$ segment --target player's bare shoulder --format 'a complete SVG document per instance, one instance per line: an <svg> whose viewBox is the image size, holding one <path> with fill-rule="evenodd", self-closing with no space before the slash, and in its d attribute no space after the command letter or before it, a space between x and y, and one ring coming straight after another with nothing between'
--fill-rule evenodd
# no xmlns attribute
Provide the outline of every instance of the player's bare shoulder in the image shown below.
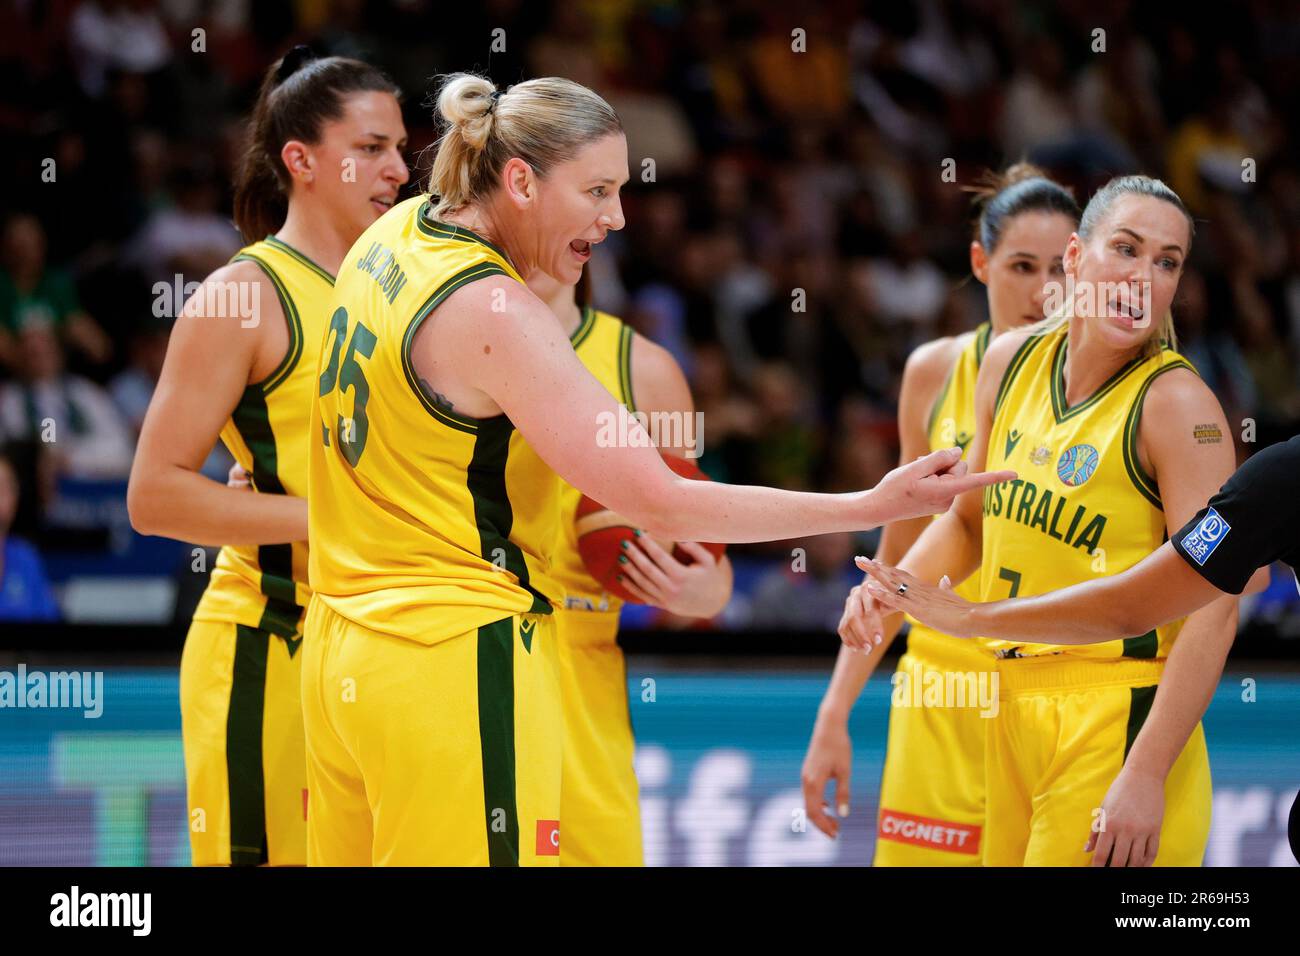
<svg viewBox="0 0 1300 956"><path fill-rule="evenodd" d="M1160 373L1152 380L1143 404L1142 423L1145 428L1150 422L1163 427L1172 422L1189 421L1213 412L1217 418L1223 418L1223 411L1217 398L1209 387L1191 367L1180 364Z"/></svg>
<svg viewBox="0 0 1300 956"><path fill-rule="evenodd" d="M998 335L988 346L981 363L979 376L981 380L990 379L996 383L1000 382L1015 355L1025 343L1039 333L1030 327L1009 330Z"/></svg>
<svg viewBox="0 0 1300 956"><path fill-rule="evenodd" d="M1155 373L1143 398L1139 426L1139 452L1145 463L1154 448L1167 447L1170 451L1211 450L1216 446L1232 448L1232 439L1225 414L1219 401L1212 391L1192 368L1180 364Z"/></svg>
<svg viewBox="0 0 1300 956"><path fill-rule="evenodd" d="M904 369L904 382L909 380L919 385L937 380L941 383L946 377L962 351L971 341L976 333L972 331L952 336L946 336L929 341L914 349L907 358Z"/></svg>
<svg viewBox="0 0 1300 956"><path fill-rule="evenodd" d="M249 383L260 381L279 364L289 346L290 338L282 306L275 287L255 261L235 260L220 267L206 277L188 297L178 314L168 344L169 363L201 376L214 362L231 363L246 371Z"/></svg>
<svg viewBox="0 0 1300 956"><path fill-rule="evenodd" d="M257 262L245 259L237 259L223 265L207 276L186 300L178 318L232 319L245 329L259 329L267 320L280 321L283 317L283 310L274 285Z"/></svg>
<svg viewBox="0 0 1300 956"><path fill-rule="evenodd" d="M694 412L693 401L685 374L677 360L667 348L633 330L630 352L631 380L637 409Z"/></svg>

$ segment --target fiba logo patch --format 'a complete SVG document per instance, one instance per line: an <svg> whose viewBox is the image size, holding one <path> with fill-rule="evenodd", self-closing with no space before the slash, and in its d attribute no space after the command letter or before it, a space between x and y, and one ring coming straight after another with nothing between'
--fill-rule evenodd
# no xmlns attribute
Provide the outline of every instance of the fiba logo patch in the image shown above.
<svg viewBox="0 0 1300 956"><path fill-rule="evenodd" d="M1061 454L1057 464L1057 475L1066 486L1076 487L1086 482L1094 473L1099 464L1099 454L1096 448L1087 444L1078 444L1068 448Z"/></svg>
<svg viewBox="0 0 1300 956"><path fill-rule="evenodd" d="M1202 566L1232 528L1212 506L1193 530L1184 536L1180 543L1185 551L1198 565Z"/></svg>

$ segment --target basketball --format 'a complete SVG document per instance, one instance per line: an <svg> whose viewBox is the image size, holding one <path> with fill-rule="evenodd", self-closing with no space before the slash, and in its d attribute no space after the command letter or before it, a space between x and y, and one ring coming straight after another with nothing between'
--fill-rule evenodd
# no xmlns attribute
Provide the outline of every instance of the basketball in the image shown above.
<svg viewBox="0 0 1300 956"><path fill-rule="evenodd" d="M606 508L598 502L584 495L577 506L575 522L579 553L587 570L608 592L627 602L642 603L616 580L622 571L618 558L624 552L623 541L636 538L636 527L628 520ZM711 480L690 459L664 454L663 459L677 475L696 480ZM656 542L680 561L687 564L693 563L693 559L673 542L655 538ZM716 558L720 558L726 551L724 544L702 543Z"/></svg>

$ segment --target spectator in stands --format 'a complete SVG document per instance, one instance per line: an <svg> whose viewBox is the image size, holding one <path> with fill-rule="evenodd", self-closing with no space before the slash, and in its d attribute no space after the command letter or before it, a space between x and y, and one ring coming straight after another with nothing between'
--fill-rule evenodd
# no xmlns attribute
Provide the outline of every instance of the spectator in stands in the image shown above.
<svg viewBox="0 0 1300 956"><path fill-rule="evenodd" d="M67 372L58 340L49 326L28 324L18 336L18 379L0 387L0 440L25 440L42 443L55 480L63 476L79 478L125 478L129 473L134 449L128 428L106 391L90 381Z"/></svg>
<svg viewBox="0 0 1300 956"><path fill-rule="evenodd" d="M110 381L108 388L115 405L131 429L134 436L138 436L165 359L171 324L165 320L152 320L135 332L130 345L129 364Z"/></svg>
<svg viewBox="0 0 1300 956"><path fill-rule="evenodd" d="M94 364L103 364L113 355L111 341L97 323L82 309L71 277L62 270L46 266L46 234L39 221L30 214L18 213L9 217L4 229L2 243L3 268L0 272L0 361L13 367L18 358L17 337L24 329L34 326L49 327L69 347L79 350Z"/></svg>
<svg viewBox="0 0 1300 956"><path fill-rule="evenodd" d="M46 575L40 555L27 541L8 535L16 513L19 496L18 471L0 447L0 621L57 621L60 617L60 611Z"/></svg>
<svg viewBox="0 0 1300 956"><path fill-rule="evenodd" d="M213 169L198 161L181 166L173 175L172 190L176 206L158 210L146 221L126 255L150 282L172 282L176 273L190 278L206 275L222 265L241 247L239 236L229 218L218 211L220 196Z"/></svg>

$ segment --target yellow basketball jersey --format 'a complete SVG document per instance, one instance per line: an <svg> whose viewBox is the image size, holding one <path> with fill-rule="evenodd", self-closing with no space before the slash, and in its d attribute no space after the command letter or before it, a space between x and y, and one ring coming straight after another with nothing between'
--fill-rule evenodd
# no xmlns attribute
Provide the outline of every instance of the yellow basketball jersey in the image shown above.
<svg viewBox="0 0 1300 956"><path fill-rule="evenodd" d="M955 445L961 446L964 455L975 434L976 426L975 389L979 368L991 336L991 326L987 322L980 325L971 339L962 349L931 412L927 430L930 452ZM968 600L976 600L979 589L977 575L973 575L956 587L956 593Z"/></svg>
<svg viewBox="0 0 1300 956"><path fill-rule="evenodd" d="M290 344L282 363L264 382L248 386L219 436L240 466L250 475L253 488L259 492L306 497L309 416L317 379L317 360L334 280L328 272L274 236L243 248L231 261L253 261L272 282L289 328ZM226 546L221 549L207 588L194 615L196 620L232 621L290 638L299 632L300 619L309 598L307 541L288 544Z"/></svg>
<svg viewBox="0 0 1300 956"><path fill-rule="evenodd" d="M503 415L475 420L449 409L416 377L410 346L424 320L458 287L495 274L523 282L502 251L465 228L432 220L427 197L415 197L396 206L365 231L350 250L340 270L320 357L309 464L310 582L319 599L343 617L371 629L431 645L516 613L548 613L561 592L549 573L550 553L558 536L559 480Z"/></svg>
<svg viewBox="0 0 1300 956"><path fill-rule="evenodd" d="M619 401L631 411L635 411L631 380L631 348L634 331L618 318L586 307L580 324L571 337L576 354L593 376ZM573 610L618 613L623 601L606 592L587 570L579 554L575 524L577 507L582 496L579 490L561 481L559 544L554 555L552 574L566 594L564 607Z"/></svg>
<svg viewBox="0 0 1300 956"><path fill-rule="evenodd" d="M1063 374L1069 341L1064 327L1047 334L1030 336L1013 356L999 387L988 449L987 470L1015 469L1018 479L985 488L983 503L983 548L979 600L991 601L1013 596L1032 596L1128 569L1166 541L1166 525L1157 483L1142 467L1136 450L1144 395L1157 377L1176 368L1192 368L1188 362L1171 349L1129 361L1087 399L1067 410ZM1049 642L1021 645L999 640L987 644L1004 656L1030 656L1057 653L1097 659L1166 657L1181 627L1181 619L1139 636L1092 645L1058 646Z"/></svg>

